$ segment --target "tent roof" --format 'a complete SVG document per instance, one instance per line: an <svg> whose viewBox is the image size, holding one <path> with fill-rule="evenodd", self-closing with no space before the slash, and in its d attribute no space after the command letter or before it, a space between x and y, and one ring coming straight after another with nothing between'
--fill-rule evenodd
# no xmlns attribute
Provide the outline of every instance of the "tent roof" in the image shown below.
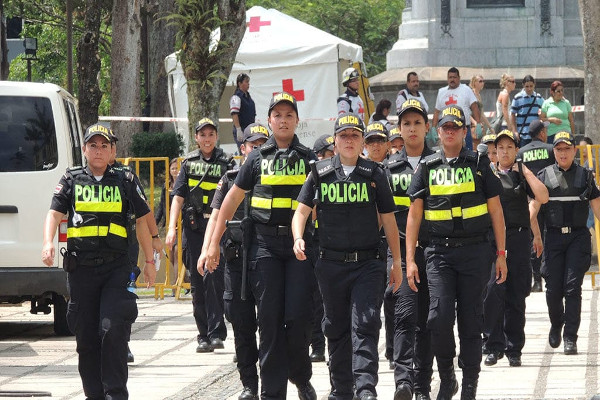
<svg viewBox="0 0 600 400"><path fill-rule="evenodd" d="M236 62L233 67L234 70L249 70L257 68L273 68L332 62L338 62L340 59L363 62L362 47L346 41L273 9L266 9L258 5L249 9L246 14L247 28L236 58Z"/></svg>

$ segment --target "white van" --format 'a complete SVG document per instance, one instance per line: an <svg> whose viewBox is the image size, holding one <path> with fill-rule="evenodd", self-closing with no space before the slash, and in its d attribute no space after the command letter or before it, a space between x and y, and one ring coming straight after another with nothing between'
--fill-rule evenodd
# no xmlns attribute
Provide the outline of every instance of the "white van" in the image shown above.
<svg viewBox="0 0 600 400"><path fill-rule="evenodd" d="M66 300L67 296L66 275L61 266L60 247L66 247L66 219L61 223L55 245L57 249L53 267L46 267L41 260L44 220L49 208L54 189L67 168L82 164L82 133L75 100L67 91L54 84L0 81L0 303L16 303L31 301L31 313L50 313L50 304L54 304L54 331L61 336L70 334L66 321Z"/></svg>

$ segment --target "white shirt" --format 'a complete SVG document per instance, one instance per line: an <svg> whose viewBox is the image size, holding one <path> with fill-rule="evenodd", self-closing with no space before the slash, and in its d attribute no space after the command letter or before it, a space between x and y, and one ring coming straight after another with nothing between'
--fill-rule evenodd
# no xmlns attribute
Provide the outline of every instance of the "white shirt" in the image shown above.
<svg viewBox="0 0 600 400"><path fill-rule="evenodd" d="M460 84L457 88L451 89L447 86L439 89L436 101L435 109L440 111L449 104L454 104L462 108L465 116L465 121L467 126L471 126L471 104L478 102L472 89L468 86L464 84Z"/></svg>
<svg viewBox="0 0 600 400"><path fill-rule="evenodd" d="M397 111L399 111L403 102L409 99L416 99L422 102L424 106L426 111L428 112L428 106L427 102L426 102L422 92L417 92L419 96L413 96L407 89L403 89L398 92L398 94L396 100L396 107Z"/></svg>

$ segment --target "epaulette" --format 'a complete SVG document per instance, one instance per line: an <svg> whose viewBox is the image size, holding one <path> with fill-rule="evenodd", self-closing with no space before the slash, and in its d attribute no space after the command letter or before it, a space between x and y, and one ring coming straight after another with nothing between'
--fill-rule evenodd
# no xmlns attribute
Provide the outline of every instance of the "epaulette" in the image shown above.
<svg viewBox="0 0 600 400"><path fill-rule="evenodd" d="M267 142L260 146L259 150L262 155L266 154L273 150L275 147L276 149L276 142L272 141L273 142Z"/></svg>
<svg viewBox="0 0 600 400"><path fill-rule="evenodd" d="M239 169L231 169L233 170L229 170L225 173L227 177L231 180L235 179L237 176L239 172Z"/></svg>
<svg viewBox="0 0 600 400"><path fill-rule="evenodd" d="M443 162L443 160L442 156L440 152L436 152L436 153L430 155L421 160L421 162L428 166L428 167L436 165Z"/></svg>
<svg viewBox="0 0 600 400"><path fill-rule="evenodd" d="M316 169L319 176L321 178L333 172L335 170L334 169L331 157L330 159L326 159L317 161L316 164Z"/></svg>
<svg viewBox="0 0 600 400"><path fill-rule="evenodd" d="M385 160L384 167L386 167L391 170L396 168L401 167L407 164L410 164L407 159L402 158L398 156L395 155Z"/></svg>
<svg viewBox="0 0 600 400"><path fill-rule="evenodd" d="M70 167L66 169L66 176L71 177L69 178L74 178L79 175L84 174L85 174L85 171L83 166L79 166L75 167Z"/></svg>
<svg viewBox="0 0 600 400"><path fill-rule="evenodd" d="M199 149L196 149L185 155L184 158L185 160L200 157L201 155L201 153Z"/></svg>
<svg viewBox="0 0 600 400"><path fill-rule="evenodd" d="M466 151L465 158L466 160L474 162L477 162L478 158L479 158L477 153L473 151Z"/></svg>
<svg viewBox="0 0 600 400"><path fill-rule="evenodd" d="M306 158L309 156L312 151L311 149L307 147L300 143L299 143L294 146L294 149Z"/></svg>
<svg viewBox="0 0 600 400"><path fill-rule="evenodd" d="M373 175L378 166L382 169L384 168L382 164L374 162L374 161L366 159L359 157L354 171L358 174L363 176L369 178Z"/></svg>

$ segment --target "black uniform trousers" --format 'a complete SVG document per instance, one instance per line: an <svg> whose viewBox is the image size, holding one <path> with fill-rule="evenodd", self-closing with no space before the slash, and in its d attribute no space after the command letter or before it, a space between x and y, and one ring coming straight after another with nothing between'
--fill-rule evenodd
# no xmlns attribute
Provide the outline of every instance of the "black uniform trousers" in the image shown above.
<svg viewBox="0 0 600 400"><path fill-rule="evenodd" d="M240 379L244 387L251 387L256 393L258 390L258 377L256 365L258 358L258 349L256 339L257 322L255 300L251 290L247 287L246 296L246 300L241 300L242 274L242 258L240 257L225 262L224 285L224 294L223 294L225 313L227 320L231 322L233 328L235 348L237 359L237 365L240 375Z"/></svg>
<svg viewBox="0 0 600 400"><path fill-rule="evenodd" d="M296 385L306 385L312 376L312 367L308 350L311 336L313 317L312 295L315 282L313 265L310 259L303 261L297 260L293 252L293 241L291 236L274 236L257 234L254 242L250 249L250 267L249 274L250 286L257 304L259 335L259 358L261 385L261 400L286 399L288 379ZM307 246L307 254L314 250Z"/></svg>
<svg viewBox="0 0 600 400"><path fill-rule="evenodd" d="M484 302L484 325L483 332L486 339L485 346L489 352L504 352L510 356L521 356L521 352L525 342L525 324L526 298L531 292L531 272L529 252L531 245L531 232L529 228L507 228L506 233L506 249L508 250L507 265L509 273L505 282L501 284L496 284L495 269L495 262L492 263L492 268Z"/></svg>
<svg viewBox="0 0 600 400"><path fill-rule="evenodd" d="M544 245L544 262L542 273L546 283L546 299L550 320L553 327L564 327L563 338L570 339L576 341L581 317L581 288L585 274L589 268L591 260L591 242L589 230L585 227L572 229L571 233L562 234L560 229L547 228Z"/></svg>
<svg viewBox="0 0 600 400"><path fill-rule="evenodd" d="M190 282L192 298L193 312L198 331L198 340L210 340L218 338L225 341L227 333L224 317L223 302L224 280L224 264L221 257L219 267L212 273L205 273L203 278L197 271L197 262L201 252L204 236L204 228L194 232L191 229L184 227L184 259L185 267L190 271Z"/></svg>
<svg viewBox="0 0 600 400"><path fill-rule="evenodd" d="M388 285L391 269L391 261L389 258L386 267L386 279L383 287L384 295L383 300L384 322L385 336L386 340L385 343L386 347L385 352L385 356L388 361L393 361L394 357L394 343L395 305L396 301L394 295L392 287ZM388 254L388 244L382 231L382 238L379 245L380 253L384 255Z"/></svg>
<svg viewBox="0 0 600 400"><path fill-rule="evenodd" d="M534 281L541 281L541 270L542 266L543 256L538 257L535 251L532 246L531 250L531 254L530 259L532 272ZM545 243L544 235L545 227L545 223L544 216L539 212L537 216L539 228L542 235L542 239Z"/></svg>
<svg viewBox="0 0 600 400"><path fill-rule="evenodd" d="M380 315L383 298L383 289L386 273L385 261L377 259L355 262L341 262L318 259L315 270L323 298L324 306L323 330L328 341L330 378L332 389L329 399L342 400L351 400L353 396L353 384L355 384L358 397L366 390L376 393L375 387L378 381L378 342L381 325Z"/></svg>
<svg viewBox="0 0 600 400"><path fill-rule="evenodd" d="M313 328L311 338L311 344L313 351L324 352L325 350L325 338L322 327L322 323L324 312L322 296L318 285L316 283L313 293L314 315ZM313 260L317 260L318 256L318 236L315 230L313 237L313 247L315 251L314 253Z"/></svg>
<svg viewBox="0 0 600 400"><path fill-rule="evenodd" d="M489 271L491 246L488 241L457 247L447 247L443 245L429 245L425 251L426 267L430 293L430 307L427 326L431 330L433 350L436 358L441 379L448 379L453 370L453 360L456 355L456 348L453 330L455 315L458 323L458 332L460 343L459 365L463 371L463 383L476 381L479 375L482 352L483 296L484 288L489 276Z"/></svg>
<svg viewBox="0 0 600 400"><path fill-rule="evenodd" d="M394 337L394 354L393 359L395 364L394 377L396 386L402 383L408 384L416 392L427 394L431 391L431 379L433 372L433 352L431 342L431 334L427 326L427 321L429 310L429 290L425 264L423 247L417 246L415 253L415 261L418 268L420 283L417 283L418 292L414 292L409 286L406 276L405 245L401 240L401 249L403 269L403 280L400 288L394 295L395 304ZM388 251L388 266L392 263L391 253Z"/></svg>
<svg viewBox="0 0 600 400"><path fill-rule="evenodd" d="M67 311L67 320L69 327L75 334L79 359L78 367L86 397L91 400L108 399L106 400L129 399L126 385L128 377L127 356L127 346L131 325L137 317L136 295L128 291L126 287L131 270L127 257L123 255L109 263L97 266L78 266L74 272L68 274L68 287L70 298Z"/></svg>

